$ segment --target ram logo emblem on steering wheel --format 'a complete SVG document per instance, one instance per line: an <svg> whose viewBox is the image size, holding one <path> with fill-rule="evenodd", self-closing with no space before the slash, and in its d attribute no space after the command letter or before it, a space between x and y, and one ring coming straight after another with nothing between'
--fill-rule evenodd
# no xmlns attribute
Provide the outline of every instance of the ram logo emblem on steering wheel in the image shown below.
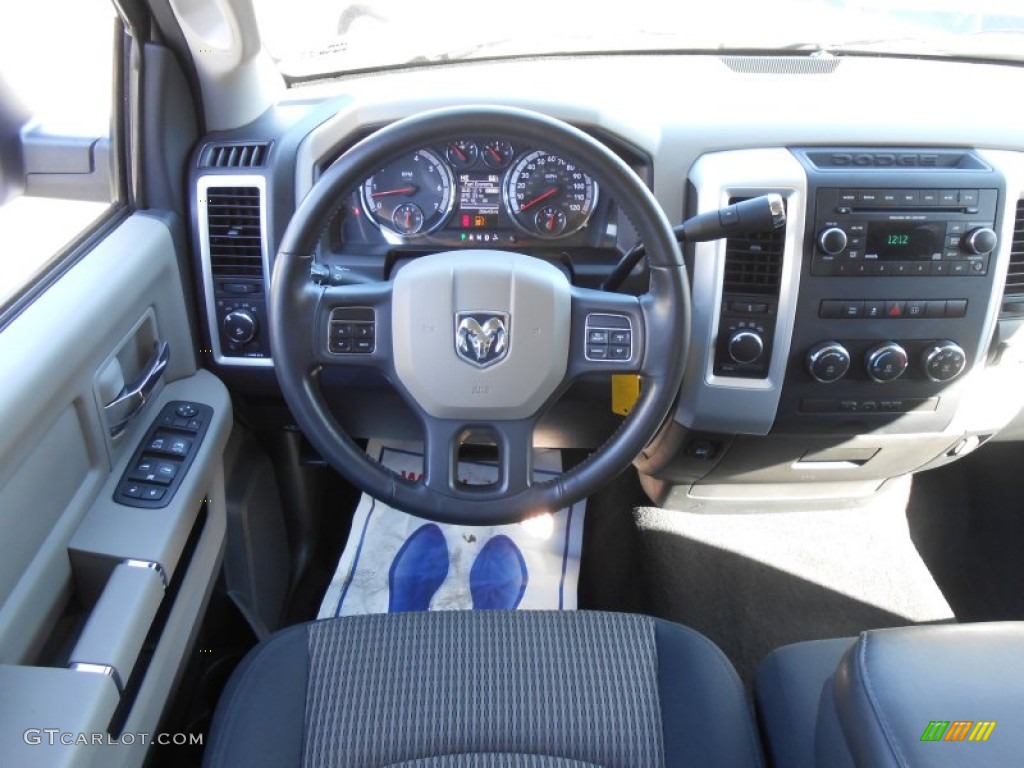
<svg viewBox="0 0 1024 768"><path fill-rule="evenodd" d="M455 345L458 356L479 368L486 368L507 357L509 317L508 313L481 311L479 312L457 312L455 318Z"/></svg>

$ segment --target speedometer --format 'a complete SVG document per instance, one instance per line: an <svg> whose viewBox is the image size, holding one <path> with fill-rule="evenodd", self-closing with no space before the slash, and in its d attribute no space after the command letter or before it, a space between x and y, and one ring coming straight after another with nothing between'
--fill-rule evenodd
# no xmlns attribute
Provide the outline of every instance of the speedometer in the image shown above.
<svg viewBox="0 0 1024 768"><path fill-rule="evenodd" d="M528 154L516 163L507 176L505 200L510 216L525 232L547 238L566 236L578 231L585 226L595 208L598 190L595 182L575 164L554 154L538 150Z"/></svg>

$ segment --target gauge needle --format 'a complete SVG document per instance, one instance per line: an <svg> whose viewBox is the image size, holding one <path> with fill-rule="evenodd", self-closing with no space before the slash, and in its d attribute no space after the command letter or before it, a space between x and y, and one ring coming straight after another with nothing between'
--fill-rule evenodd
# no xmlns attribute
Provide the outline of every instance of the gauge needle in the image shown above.
<svg viewBox="0 0 1024 768"><path fill-rule="evenodd" d="M503 158L501 154L494 149L494 148L490 146L486 146L485 148L490 154L496 162L502 162Z"/></svg>
<svg viewBox="0 0 1024 768"><path fill-rule="evenodd" d="M395 189L371 193L371 197L374 198L386 196L405 194L412 194L418 189L414 186L408 186Z"/></svg>
<svg viewBox="0 0 1024 768"><path fill-rule="evenodd" d="M554 187L524 204L520 206L520 211L525 211L536 204L549 198L558 192L558 187Z"/></svg>
<svg viewBox="0 0 1024 768"><path fill-rule="evenodd" d="M467 160L467 156L455 143L448 145L455 153L459 157L460 161L464 162Z"/></svg>

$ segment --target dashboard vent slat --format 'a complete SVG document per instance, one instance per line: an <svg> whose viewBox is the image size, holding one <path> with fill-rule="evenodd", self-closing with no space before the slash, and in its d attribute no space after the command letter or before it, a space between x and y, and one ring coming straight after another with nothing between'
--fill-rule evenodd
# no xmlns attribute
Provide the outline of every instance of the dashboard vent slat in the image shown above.
<svg viewBox="0 0 1024 768"><path fill-rule="evenodd" d="M200 155L199 168L248 168L263 167L266 163L270 142L253 142L249 143L209 144L205 147Z"/></svg>
<svg viewBox="0 0 1024 768"><path fill-rule="evenodd" d="M234 277L263 278L263 243L260 213L261 209L260 190L256 187L212 187L207 189L207 226L211 269L214 277Z"/></svg>
<svg viewBox="0 0 1024 768"><path fill-rule="evenodd" d="M1009 265L1003 297L1002 314L1017 316L1024 314L1024 200L1018 200L1016 210Z"/></svg>
<svg viewBox="0 0 1024 768"><path fill-rule="evenodd" d="M725 273L723 289L725 293L778 296L781 283L782 265L785 236L785 227L773 231L728 238L726 245ZM748 198L731 198L730 204L740 202Z"/></svg>

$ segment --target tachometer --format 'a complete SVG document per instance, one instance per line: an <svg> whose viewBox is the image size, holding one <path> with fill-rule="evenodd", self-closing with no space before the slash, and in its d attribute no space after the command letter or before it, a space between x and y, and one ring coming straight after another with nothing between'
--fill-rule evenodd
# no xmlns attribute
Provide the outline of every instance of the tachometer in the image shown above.
<svg viewBox="0 0 1024 768"><path fill-rule="evenodd" d="M370 217L381 228L403 236L422 235L434 230L443 223L453 208L454 194L453 177L444 162L433 151L424 149L394 161L381 169L364 182L362 189L363 206Z"/></svg>
<svg viewBox="0 0 1024 768"><path fill-rule="evenodd" d="M505 201L510 215L520 227L531 234L547 238L566 236L578 231L585 226L595 208L598 190L596 183L575 164L554 154L538 150L527 154L512 169L507 176Z"/></svg>

